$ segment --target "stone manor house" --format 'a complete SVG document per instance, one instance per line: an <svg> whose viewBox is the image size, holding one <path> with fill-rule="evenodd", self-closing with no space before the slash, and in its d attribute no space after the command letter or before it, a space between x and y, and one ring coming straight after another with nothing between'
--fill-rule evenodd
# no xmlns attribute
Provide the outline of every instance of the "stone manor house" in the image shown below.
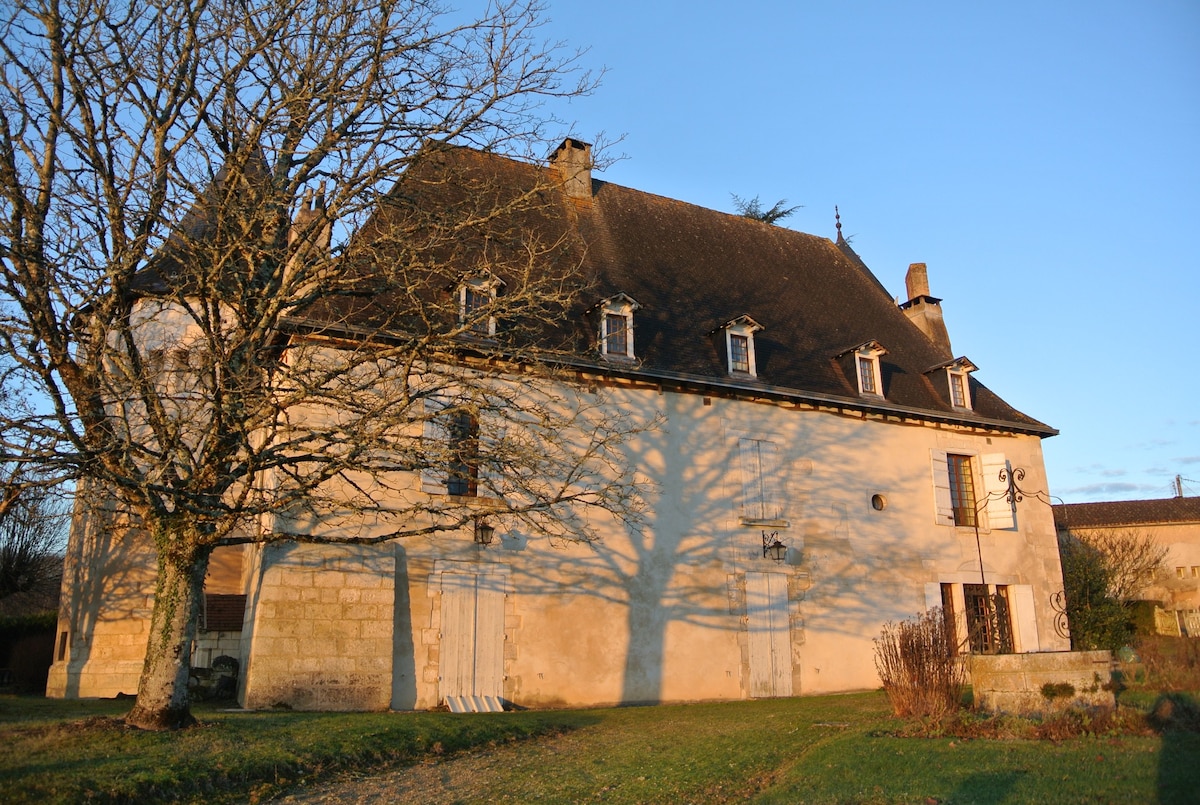
<svg viewBox="0 0 1200 805"><path fill-rule="evenodd" d="M954 351L923 263L908 267L906 301L897 303L839 233L831 240L612 184L592 176L589 145L569 138L541 165L461 148L446 150L442 163L501 185L545 181L553 187L537 227L574 246L593 284L565 324L578 346L566 384L605 389L609 403L636 424L651 425L625 446L646 486L646 523L634 529L618 517L594 519L595 542L554 541L502 525L365 546L307 544L288 540L220 550L213 558L193 665L227 654L240 662L239 699L247 709L285 704L298 709L489 709L756 698L876 688L872 641L884 624L942 605L951 613L964 654L1066 651L1050 600L1063 587L1053 516L1047 505L1009 500L1007 479L1019 468L1025 489L1048 489L1040 442L1057 431L1013 408L975 376L985 372ZM71 535L58 644L47 690L51 696L105 696L135 692L144 654L154 585L153 555L137 532L115 533L81 515ZM480 493L468 461L460 473L412 473L412 494L472 496ZM468 264L454 293L465 314L505 288L502 278L473 275ZM506 323L487 320L475 334L486 342ZM465 431L451 422L441 438L462 439ZM383 207L370 227L387 225Z"/></svg>

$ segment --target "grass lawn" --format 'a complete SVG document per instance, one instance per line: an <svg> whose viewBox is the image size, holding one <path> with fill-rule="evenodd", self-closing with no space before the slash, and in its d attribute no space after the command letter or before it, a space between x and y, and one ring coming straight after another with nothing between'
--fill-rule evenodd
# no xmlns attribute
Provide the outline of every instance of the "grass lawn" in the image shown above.
<svg viewBox="0 0 1200 805"><path fill-rule="evenodd" d="M229 713L196 708L204 726L178 734L156 734L124 729L111 720L128 710L128 702L74 702L0 696L0 800L6 802L140 801L178 799L212 802L257 800L352 770L358 774L468 749L507 752L506 761L471 779L468 801L756 802L1195 802L1200 786L1200 734L1167 732L1162 736L1089 736L1060 742L899 737L882 693L747 702L579 711L526 712L490 715L410 714ZM505 747L520 739L519 752Z"/></svg>

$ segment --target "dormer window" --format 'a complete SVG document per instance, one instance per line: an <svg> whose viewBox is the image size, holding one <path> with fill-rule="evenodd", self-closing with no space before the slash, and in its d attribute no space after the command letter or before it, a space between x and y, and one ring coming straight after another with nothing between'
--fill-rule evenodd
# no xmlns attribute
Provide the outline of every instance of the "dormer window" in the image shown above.
<svg viewBox="0 0 1200 805"><path fill-rule="evenodd" d="M754 334L764 328L748 316L741 316L723 325L719 329L723 330L725 352L727 359L727 369L730 375L757 377L755 353Z"/></svg>
<svg viewBox="0 0 1200 805"><path fill-rule="evenodd" d="M467 328L469 334L490 339L496 335L496 317L492 312L498 291L503 285L502 281L489 273L482 276L467 279L463 281L458 290L459 298L459 324Z"/></svg>
<svg viewBox="0 0 1200 805"><path fill-rule="evenodd" d="M946 366L946 376L950 403L955 408L969 410L973 408L970 391L969 374L978 368L965 357L960 357Z"/></svg>
<svg viewBox="0 0 1200 805"><path fill-rule="evenodd" d="M842 353L840 357L851 358L853 372L856 378L859 395L880 397L884 396L880 359L887 352L879 342L872 340L859 345Z"/></svg>
<svg viewBox="0 0 1200 805"><path fill-rule="evenodd" d="M601 301L593 310L598 310L600 327L598 341L601 355L607 358L619 360L630 360L635 359L633 318L640 305L628 295L622 293Z"/></svg>

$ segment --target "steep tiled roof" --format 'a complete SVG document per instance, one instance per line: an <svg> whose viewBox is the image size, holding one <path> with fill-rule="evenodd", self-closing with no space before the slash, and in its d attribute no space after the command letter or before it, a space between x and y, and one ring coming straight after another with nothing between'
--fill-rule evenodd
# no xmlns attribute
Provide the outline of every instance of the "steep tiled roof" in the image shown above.
<svg viewBox="0 0 1200 805"><path fill-rule="evenodd" d="M1200 497L1176 497L1174 498L1070 504L1060 504L1053 507L1056 527L1060 530L1082 527L1152 525L1175 523L1200 523Z"/></svg>
<svg viewBox="0 0 1200 805"><path fill-rule="evenodd" d="M600 300L623 292L642 305L635 318L636 365L605 368L610 372L697 382L730 383L713 329L745 314L765 327L754 337L758 379L741 382L770 392L842 400L867 408L896 408L963 422L984 422L1049 436L1057 432L1011 407L972 377L973 412L952 408L944 380L929 371L947 358L900 310L881 283L849 247L823 238L593 179L591 200L571 200L557 186L555 170L465 149L454 149L413 169L390 196L399 201L383 205L358 240L369 243L404 206L421 211L450 197L444 185L430 179L442 168L458 176L487 177L479 183L494 192L546 184L541 207L522 213L522 225L540 231L542 242L563 242L563 258L579 260L592 283L579 310L572 312L576 353L600 365L584 312ZM860 398L851 363L837 360L848 347L874 340L887 350L880 360L885 400ZM314 309L313 315L370 325L388 310L386 294L348 307Z"/></svg>

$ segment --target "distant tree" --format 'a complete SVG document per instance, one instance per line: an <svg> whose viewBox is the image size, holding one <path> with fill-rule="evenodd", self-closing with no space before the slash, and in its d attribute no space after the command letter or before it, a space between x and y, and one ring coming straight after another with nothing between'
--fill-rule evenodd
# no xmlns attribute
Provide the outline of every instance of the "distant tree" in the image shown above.
<svg viewBox="0 0 1200 805"><path fill-rule="evenodd" d="M735 208L738 214L744 217L770 224L774 224L779 221L792 215L804 205L798 205L791 207L786 207L787 199L780 199L771 208L764 210L760 198L756 195L753 199L747 200L740 197L735 194L731 194Z"/></svg>
<svg viewBox="0 0 1200 805"><path fill-rule="evenodd" d="M1108 594L1123 604L1135 600L1164 568L1168 549L1156 541L1151 534L1136 528L1071 532L1072 536L1094 549L1100 554L1108 576Z"/></svg>
<svg viewBox="0 0 1200 805"><path fill-rule="evenodd" d="M1155 542L1150 534L1134 529L1117 531L1066 532L1058 537L1073 647L1077 649L1116 649L1127 643L1134 634L1134 614L1130 606L1163 565L1167 550Z"/></svg>
<svg viewBox="0 0 1200 805"><path fill-rule="evenodd" d="M38 602L51 599L60 581L67 517L65 506L53 490L37 486L25 486L10 476L0 494L0 602L22 597Z"/></svg>

